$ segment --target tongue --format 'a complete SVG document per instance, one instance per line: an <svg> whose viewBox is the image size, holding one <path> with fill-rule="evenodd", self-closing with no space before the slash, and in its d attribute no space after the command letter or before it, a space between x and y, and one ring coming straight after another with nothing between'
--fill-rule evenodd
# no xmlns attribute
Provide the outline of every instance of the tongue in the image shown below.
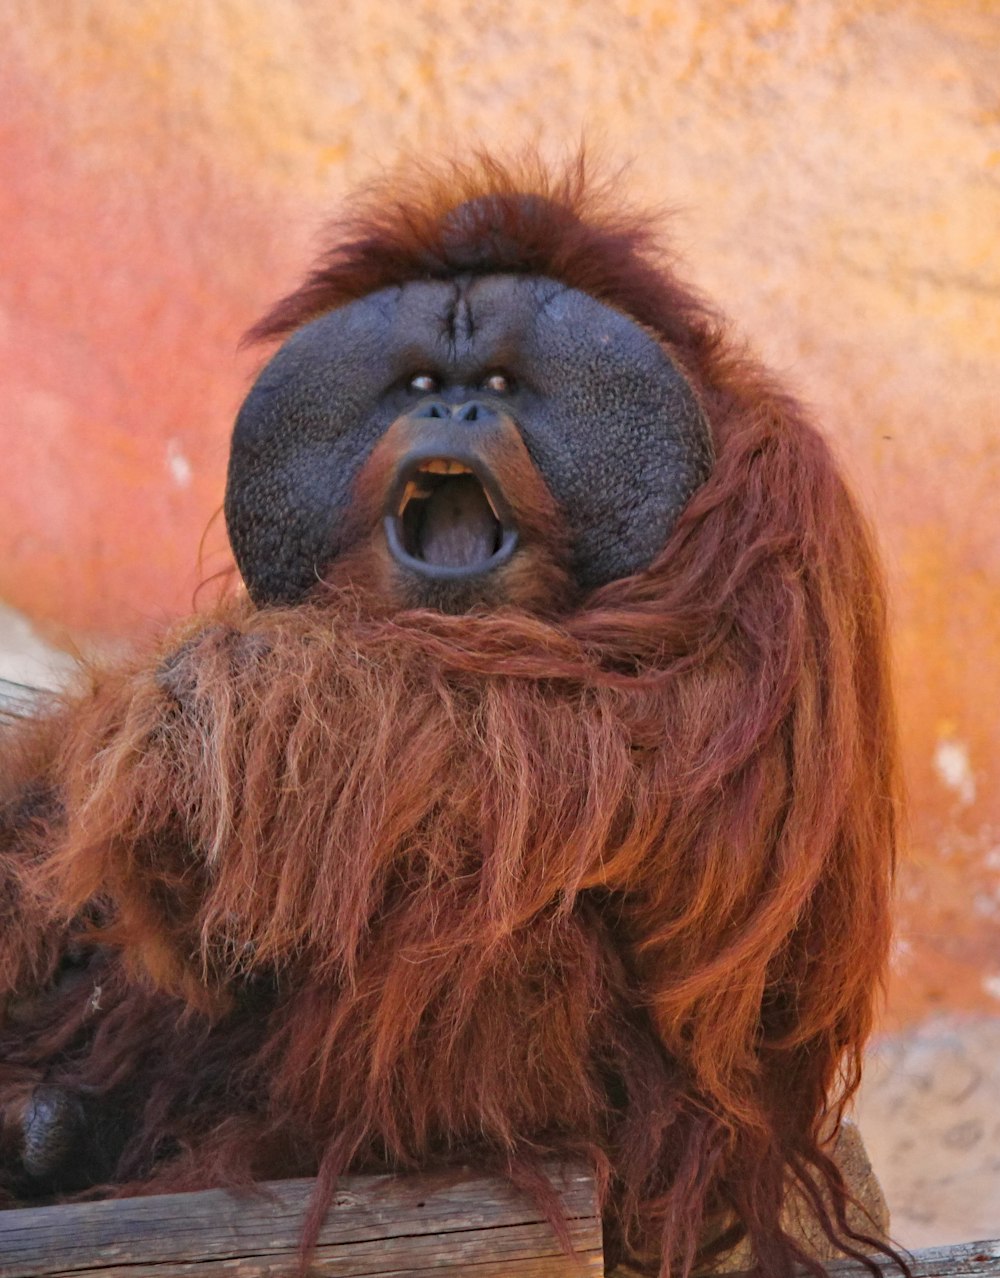
<svg viewBox="0 0 1000 1278"><path fill-rule="evenodd" d="M497 548L498 524L479 482L473 475L463 475L446 481L438 486L426 501L417 539L419 555L428 563L450 567L472 567L491 558Z"/></svg>

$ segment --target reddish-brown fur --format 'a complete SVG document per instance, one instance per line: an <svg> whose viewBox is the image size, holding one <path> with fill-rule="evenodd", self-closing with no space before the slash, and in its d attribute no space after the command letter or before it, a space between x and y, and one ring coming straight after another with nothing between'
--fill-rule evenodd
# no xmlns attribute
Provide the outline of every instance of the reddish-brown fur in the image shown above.
<svg viewBox="0 0 1000 1278"><path fill-rule="evenodd" d="M558 183L507 173L492 164L376 194L317 272L256 329L268 338L385 284L459 272L523 271L555 277L629 313L662 339L696 386L714 431L718 460L648 572L603 587L555 621L515 606L455 617L421 609L391 615L358 578L329 586L303 608L258 611L241 601L189 623L141 662L93 676L90 688L4 742L0 864L10 908L0 945L0 978L15 995L45 983L71 920L94 917L114 949L82 984L43 995L0 1034L0 1103L41 1075L144 1102L118 1178L178 1187L319 1170L323 1185L348 1168L419 1167L460 1159L494 1164L529 1185L540 1158L583 1152L601 1172L611 1233L628 1254L676 1275L733 1219L749 1233L762 1273L786 1275L803 1255L778 1222L788 1181L804 1186L828 1232L851 1251L843 1185L822 1141L855 1087L887 954L896 815L895 739L887 676L882 589L868 534L823 442L793 402L725 341L713 313L672 279L646 223L629 219L584 184L581 169Z"/></svg>

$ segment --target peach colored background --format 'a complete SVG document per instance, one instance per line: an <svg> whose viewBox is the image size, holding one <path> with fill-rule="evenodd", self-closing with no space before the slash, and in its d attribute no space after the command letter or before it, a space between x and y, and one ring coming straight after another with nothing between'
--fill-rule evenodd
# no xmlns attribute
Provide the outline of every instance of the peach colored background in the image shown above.
<svg viewBox="0 0 1000 1278"><path fill-rule="evenodd" d="M722 302L756 348L816 407L879 528L893 583L899 689L912 808L891 1019L902 1024L937 1008L1000 1012L1000 7L991 0L521 0L516 6L488 0L136 0L132 2L7 0L0 11L0 598L25 611L57 638L131 635L189 608L197 580L225 561L224 531L215 523L198 570L198 540L221 500L228 428L257 358L235 353L240 333L304 268L323 220L346 190L412 149L435 157L474 141L506 152L528 141L557 158L586 135L611 160L635 161L624 184L634 198L675 207L674 236L693 280Z"/></svg>

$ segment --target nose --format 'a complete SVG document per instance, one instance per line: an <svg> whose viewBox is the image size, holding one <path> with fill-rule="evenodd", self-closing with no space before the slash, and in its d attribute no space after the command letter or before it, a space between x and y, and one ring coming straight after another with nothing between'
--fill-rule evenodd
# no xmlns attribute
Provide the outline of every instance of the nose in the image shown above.
<svg viewBox="0 0 1000 1278"><path fill-rule="evenodd" d="M496 421L498 415L497 411L485 402L473 400L460 404L453 405L441 400L430 400L418 405L410 415L411 419L416 421L427 420L449 420L467 424L479 424Z"/></svg>

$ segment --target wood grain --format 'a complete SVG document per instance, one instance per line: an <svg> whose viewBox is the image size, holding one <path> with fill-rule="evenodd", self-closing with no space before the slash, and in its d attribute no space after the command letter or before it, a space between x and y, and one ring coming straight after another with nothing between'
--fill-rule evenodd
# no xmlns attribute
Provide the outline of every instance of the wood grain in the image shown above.
<svg viewBox="0 0 1000 1278"><path fill-rule="evenodd" d="M308 1271L317 1278L425 1278L433 1272L448 1278L594 1278L604 1275L601 1230L592 1178L581 1169L552 1169L550 1177L562 1203L575 1255L567 1255L538 1209L505 1182L463 1170L403 1177L381 1176L344 1178L332 1202ZM296 1272L302 1223L314 1184L310 1179L267 1183L242 1192L219 1190L0 1211L0 1278L258 1278L291 1278ZM1000 1278L1000 1240L921 1250L911 1256L912 1278ZM870 1272L854 1261L829 1262L829 1278L853 1278ZM887 1277L898 1272L889 1262L878 1261Z"/></svg>
<svg viewBox="0 0 1000 1278"><path fill-rule="evenodd" d="M562 1202L575 1255L567 1255L539 1209L504 1181L462 1171L401 1177L381 1176L345 1178L338 1189L321 1230L309 1272L320 1278L401 1278L435 1271L450 1277L578 1278L603 1274L602 1240L593 1181L585 1171L552 1169L551 1180ZM295 1272L303 1219L314 1184L310 1179L263 1184L245 1192L218 1190L0 1211L0 1278L65 1278L86 1273L89 1278L223 1278L287 1278Z"/></svg>
<svg viewBox="0 0 1000 1278"><path fill-rule="evenodd" d="M957 1278L962 1275L974 1275L978 1278L1000 1278L1000 1240L990 1240L922 1250L912 1253L910 1262L913 1278ZM868 1271L853 1262L839 1261L828 1264L827 1271L831 1278L848 1278ZM880 1259L880 1265L886 1275L898 1274L898 1268Z"/></svg>
<svg viewBox="0 0 1000 1278"><path fill-rule="evenodd" d="M912 1253L903 1253L909 1260L912 1278L960 1278L973 1275L977 1278L1000 1278L1000 1240L988 1240L920 1250ZM826 1261L827 1278L858 1278L862 1275L870 1276L870 1270L854 1260ZM900 1273L898 1266L882 1257L872 1257L886 1278L896 1278ZM743 1272L719 1270L715 1278L750 1278ZM628 1278L628 1270L615 1271L615 1278Z"/></svg>

